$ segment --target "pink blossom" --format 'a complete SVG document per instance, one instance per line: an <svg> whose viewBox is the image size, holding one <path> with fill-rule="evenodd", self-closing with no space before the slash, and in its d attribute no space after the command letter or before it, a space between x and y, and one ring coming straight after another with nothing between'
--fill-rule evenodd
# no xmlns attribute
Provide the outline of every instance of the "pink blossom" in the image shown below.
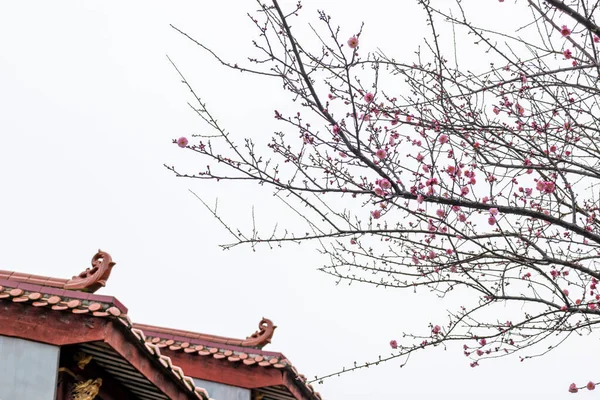
<svg viewBox="0 0 600 400"><path fill-rule="evenodd" d="M432 330L433 334L436 335L440 333L441 331L441 327L439 325L435 325L433 329Z"/></svg>
<svg viewBox="0 0 600 400"><path fill-rule="evenodd" d="M354 36L350 38L347 43L348 43L348 46L353 49L357 47L358 45L358 38L355 36Z"/></svg>
<svg viewBox="0 0 600 400"><path fill-rule="evenodd" d="M382 160L385 158L386 158L387 154L386 150L382 149L378 149L375 154L376 154L377 157Z"/></svg>
<svg viewBox="0 0 600 400"><path fill-rule="evenodd" d="M348 156L343 152L340 151L339 153L340 157L345 158Z"/></svg>
<svg viewBox="0 0 600 400"><path fill-rule="evenodd" d="M431 186L435 185L439 183L437 178L435 177L432 178L427 180L426 182L426 186Z"/></svg>
<svg viewBox="0 0 600 400"><path fill-rule="evenodd" d="M439 209L436 212L436 214L439 218L443 218L445 215L445 211L443 209Z"/></svg>
<svg viewBox="0 0 600 400"><path fill-rule="evenodd" d="M494 216L490 216L488 219L488 224L493 226L494 225L496 224L496 218Z"/></svg>
<svg viewBox="0 0 600 400"><path fill-rule="evenodd" d="M590 390L590 391L595 389L596 385L591 381L589 381L586 386L587 389Z"/></svg>
<svg viewBox="0 0 600 400"><path fill-rule="evenodd" d="M556 185L554 182L550 181L545 181L539 180L536 184L536 189L545 193L552 193L555 191Z"/></svg>
<svg viewBox="0 0 600 400"><path fill-rule="evenodd" d="M338 126L340 125L334 125L333 128L333 133L335 134L339 134L341 130L342 129Z"/></svg>
<svg viewBox="0 0 600 400"><path fill-rule="evenodd" d="M439 142L443 144L448 143L449 139L449 137L447 135L443 134L439 137Z"/></svg>
<svg viewBox="0 0 600 400"><path fill-rule="evenodd" d="M370 103L374 100L374 96L371 92L365 94L364 99L365 102Z"/></svg>
<svg viewBox="0 0 600 400"><path fill-rule="evenodd" d="M420 194L417 197L417 202L420 204L422 204L424 200L424 196Z"/></svg>
<svg viewBox="0 0 600 400"><path fill-rule="evenodd" d="M569 308L565 305L564 304L561 308L561 312L562 311L566 312L568 309Z"/></svg>
<svg viewBox="0 0 600 400"><path fill-rule="evenodd" d="M491 208L490 207L489 212L492 216L494 216L498 215L498 211L499 212L497 208Z"/></svg>
<svg viewBox="0 0 600 400"><path fill-rule="evenodd" d="M185 137L180 137L177 141L177 145L182 148L185 148L188 144L189 143L187 138Z"/></svg>
<svg viewBox="0 0 600 400"><path fill-rule="evenodd" d="M458 218L460 222L465 222L467 219L466 215L462 213L460 214L459 214Z"/></svg>
<svg viewBox="0 0 600 400"><path fill-rule="evenodd" d="M397 349L398 345L396 340L391 340L390 343L391 348L393 349Z"/></svg>
<svg viewBox="0 0 600 400"><path fill-rule="evenodd" d="M563 293L565 296L569 296L569 292L566 288L565 290L564 288Z"/></svg>
<svg viewBox="0 0 600 400"><path fill-rule="evenodd" d="M572 53L570 49L567 49L563 51L563 55L564 55L566 59L568 59L572 58Z"/></svg>
<svg viewBox="0 0 600 400"><path fill-rule="evenodd" d="M465 186L461 188L461 195L464 196L468 195L470 191L470 189L466 186Z"/></svg>
<svg viewBox="0 0 600 400"><path fill-rule="evenodd" d="M479 342L481 346L485 346L487 343L486 339L484 338L482 338Z"/></svg>
<svg viewBox="0 0 600 400"><path fill-rule="evenodd" d="M560 32L563 37L569 36L571 34L571 30L565 25L563 25Z"/></svg>
<svg viewBox="0 0 600 400"><path fill-rule="evenodd" d="M375 219L379 219L381 216L381 211L379 210L375 210L371 212L371 214L374 220Z"/></svg>
<svg viewBox="0 0 600 400"><path fill-rule="evenodd" d="M569 387L569 390L567 390L571 393L577 393L578 391L578 389L575 383L571 383Z"/></svg>
<svg viewBox="0 0 600 400"><path fill-rule="evenodd" d="M386 179L381 179L378 183L381 188L386 189L386 190L391 188L391 183Z"/></svg>
<svg viewBox="0 0 600 400"><path fill-rule="evenodd" d="M436 230L436 228L432 221L429 221L428 226L428 230L431 232L435 232Z"/></svg>
<svg viewBox="0 0 600 400"><path fill-rule="evenodd" d="M386 193L382 188L378 187L374 189L375 194L381 197L383 197L387 194Z"/></svg>
<svg viewBox="0 0 600 400"><path fill-rule="evenodd" d="M519 104L517 104L516 107L517 111L519 115L523 115L525 111L525 109Z"/></svg>

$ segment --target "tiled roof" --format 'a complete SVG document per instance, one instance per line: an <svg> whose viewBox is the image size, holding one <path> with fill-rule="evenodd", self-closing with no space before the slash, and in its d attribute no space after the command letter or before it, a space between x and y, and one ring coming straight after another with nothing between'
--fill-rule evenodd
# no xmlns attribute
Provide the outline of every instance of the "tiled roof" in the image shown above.
<svg viewBox="0 0 600 400"><path fill-rule="evenodd" d="M208 393L204 388L196 387L193 379L186 376L181 368L173 364L170 357L163 355L159 347L154 344L148 342L142 330L135 328L126 313L127 309L114 297L98 295L71 290L59 289L61 279L46 278L42 281L51 284L44 286L30 282L40 282L41 277L0 271L0 301L9 301L29 305L33 307L46 308L56 311L105 318L111 318L123 324L131 334L132 338L140 342L150 357L156 357L167 373L173 375L176 379L180 380L195 397L204 400L210 399ZM104 261L114 265L107 254L103 252Z"/></svg>
<svg viewBox="0 0 600 400"><path fill-rule="evenodd" d="M208 400L207 390L195 386L192 378L186 376L181 368L173 365L171 358L161 353L161 349L216 359L250 368L271 368L285 371L290 374L293 382L307 395L307 399L320 400L321 396L296 369L283 354L261 350L264 346L270 342L276 327L269 319L262 319L256 332L245 339L237 339L140 324L133 324L127 315L127 309L115 297L92 294L99 288L105 285L112 268L115 264L107 253L100 251L92 258L92 267L69 280L0 270L0 301L8 301L25 304L35 307L117 320L125 326L135 340L141 342L149 355L158 359L164 368L178 379L198 398Z"/></svg>
<svg viewBox="0 0 600 400"><path fill-rule="evenodd" d="M320 394L314 390L313 386L309 384L306 377L298 372L288 359L281 353L266 351L255 348L249 348L239 344L244 341L237 339L229 339L216 336L139 324L134 324L135 328L142 330L145 334L147 343L151 343L159 348L166 349L176 352L181 352L202 357L210 357L227 362L250 366L254 365L265 368L285 369L291 372L294 380L316 399L321 399ZM270 320L263 318L259 325L259 331L264 327L274 326Z"/></svg>

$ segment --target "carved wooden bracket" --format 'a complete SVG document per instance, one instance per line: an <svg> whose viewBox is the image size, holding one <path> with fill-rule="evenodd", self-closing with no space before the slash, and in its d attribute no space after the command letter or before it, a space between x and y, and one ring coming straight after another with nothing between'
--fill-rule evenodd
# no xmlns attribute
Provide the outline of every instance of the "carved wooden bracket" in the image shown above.
<svg viewBox="0 0 600 400"><path fill-rule="evenodd" d="M92 293L105 286L106 282L110 275L112 269L115 264L109 254L98 249L98 251L91 260L92 267L75 276L64 284L64 289L73 290L80 290Z"/></svg>
<svg viewBox="0 0 600 400"><path fill-rule="evenodd" d="M77 352L74 357L74 361L76 362L79 369L83 370L92 359L94 357L91 355L89 355L83 352Z"/></svg>
<svg viewBox="0 0 600 400"><path fill-rule="evenodd" d="M102 378L97 378L95 379L91 379L74 384L72 395L72 400L92 400L99 394L102 383Z"/></svg>

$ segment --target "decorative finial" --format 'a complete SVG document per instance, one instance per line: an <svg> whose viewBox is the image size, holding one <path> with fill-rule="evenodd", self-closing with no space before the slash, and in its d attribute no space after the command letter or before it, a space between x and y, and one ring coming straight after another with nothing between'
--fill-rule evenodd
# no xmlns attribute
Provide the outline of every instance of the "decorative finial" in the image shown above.
<svg viewBox="0 0 600 400"><path fill-rule="evenodd" d="M259 324L259 330L254 333L245 340L244 342L244 346L255 347L260 349L270 343L274 333L274 331L277 327L273 323L272 321L263 317Z"/></svg>
<svg viewBox="0 0 600 400"><path fill-rule="evenodd" d="M111 257L108 253L98 250L91 260L92 267L87 269L64 284L64 289L71 290L79 290L92 293L105 286L113 267L116 263L112 261Z"/></svg>

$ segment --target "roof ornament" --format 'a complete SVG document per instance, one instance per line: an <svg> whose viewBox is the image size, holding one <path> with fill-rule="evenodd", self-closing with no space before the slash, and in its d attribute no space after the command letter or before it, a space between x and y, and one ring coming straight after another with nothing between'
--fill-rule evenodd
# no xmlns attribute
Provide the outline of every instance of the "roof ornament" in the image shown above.
<svg viewBox="0 0 600 400"><path fill-rule="evenodd" d="M86 270L75 276L64 284L64 289L71 290L79 290L92 293L105 286L113 267L116 263L112 261L111 257L108 253L98 250L91 260L91 268L86 268Z"/></svg>
<svg viewBox="0 0 600 400"><path fill-rule="evenodd" d="M261 349L265 346L270 343L274 333L275 328L277 328L272 321L263 317L259 324L259 330L254 333L248 337L243 342L245 346L251 347L255 347Z"/></svg>

